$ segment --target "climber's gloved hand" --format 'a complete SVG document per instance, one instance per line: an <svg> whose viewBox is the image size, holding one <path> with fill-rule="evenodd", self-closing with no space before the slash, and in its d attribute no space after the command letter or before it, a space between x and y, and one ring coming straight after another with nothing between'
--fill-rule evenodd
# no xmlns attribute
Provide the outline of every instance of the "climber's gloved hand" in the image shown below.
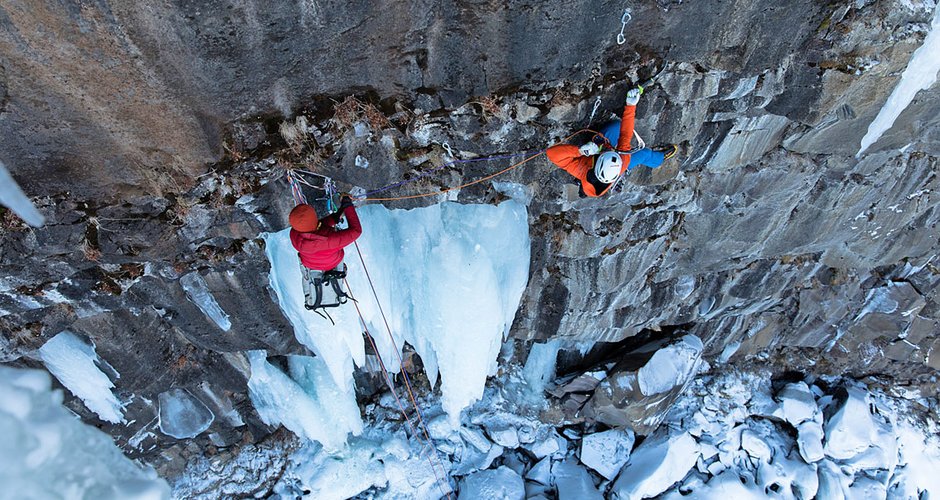
<svg viewBox="0 0 940 500"><path fill-rule="evenodd" d="M639 101L642 91L638 88L634 88L629 90L626 96L626 104L630 106L636 106Z"/></svg>
<svg viewBox="0 0 940 500"><path fill-rule="evenodd" d="M589 142L580 147L579 150L582 156L591 156L595 155L599 153L601 149L599 145L593 142Z"/></svg>
<svg viewBox="0 0 940 500"><path fill-rule="evenodd" d="M354 206L353 200L351 196L347 194L345 194L341 197L339 206L340 210L344 210L347 208Z"/></svg>

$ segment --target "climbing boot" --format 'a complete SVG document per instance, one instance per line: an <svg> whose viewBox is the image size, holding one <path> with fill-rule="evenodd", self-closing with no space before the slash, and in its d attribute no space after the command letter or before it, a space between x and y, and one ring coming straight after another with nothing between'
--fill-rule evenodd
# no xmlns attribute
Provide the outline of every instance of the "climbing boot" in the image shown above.
<svg viewBox="0 0 940 500"><path fill-rule="evenodd" d="M657 152L664 153L664 159L667 160L671 158L676 154L678 149L676 144L668 144L651 148L651 150Z"/></svg>

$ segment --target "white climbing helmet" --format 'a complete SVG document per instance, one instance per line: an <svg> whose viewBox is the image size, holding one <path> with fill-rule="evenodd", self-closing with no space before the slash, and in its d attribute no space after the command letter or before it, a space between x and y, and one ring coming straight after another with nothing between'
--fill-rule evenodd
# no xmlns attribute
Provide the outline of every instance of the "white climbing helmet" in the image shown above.
<svg viewBox="0 0 940 500"><path fill-rule="evenodd" d="M602 182L608 184L613 183L620 175L623 162L622 157L617 153L612 151L608 151L602 153L596 157L594 171L596 177Z"/></svg>

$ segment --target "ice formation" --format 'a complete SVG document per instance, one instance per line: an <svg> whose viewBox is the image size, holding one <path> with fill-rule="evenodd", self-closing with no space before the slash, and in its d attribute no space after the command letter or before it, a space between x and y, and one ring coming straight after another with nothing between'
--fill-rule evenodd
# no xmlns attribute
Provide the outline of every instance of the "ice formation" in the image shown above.
<svg viewBox="0 0 940 500"><path fill-rule="evenodd" d="M39 356L47 368L68 390L81 399L87 407L98 415L102 420L114 423L123 422L123 405L111 390L114 386L110 378L98 367L105 366L117 377L117 373L96 354L95 347L68 330L61 332L44 344L38 351Z"/></svg>
<svg viewBox="0 0 940 500"><path fill-rule="evenodd" d="M506 201L497 206L444 203L411 210L390 210L375 204L359 210L364 231L358 242L381 307L377 303L355 246L346 247L349 287L389 369L397 372L398 351L407 341L420 356L431 382L440 374L443 407L455 425L461 411L482 396L487 375L495 374L497 353L513 319L527 281L530 249L525 206L515 201ZM281 307L293 325L297 339L316 353L325 363L339 388L351 391L353 364L364 364L362 328L355 308L351 304L330 312L336 325L304 309L299 263L286 231L263 235L272 269L270 280Z"/></svg>
<svg viewBox="0 0 940 500"><path fill-rule="evenodd" d="M888 130L892 127L895 121L911 102L919 91L930 87L937 81L937 75L940 70L940 7L935 7L930 31L922 46L914 52L905 70L902 74L900 81L868 128L867 132L861 141L860 148L856 156L860 156Z"/></svg>
<svg viewBox="0 0 940 500"><path fill-rule="evenodd" d="M358 434L362 431L362 422L355 396L354 389L337 386L321 359L304 356L288 356L289 376L266 360L265 351L249 351L251 374L248 384L250 397L261 419L267 424L276 426L281 424L302 438L319 442L329 450L341 449L349 433Z"/></svg>
<svg viewBox="0 0 940 500"><path fill-rule="evenodd" d="M125 457L106 434L78 420L61 405L62 391L51 390L51 380L47 373L36 370L21 370L0 366L0 470L0 498L78 498L155 500L170 497L170 490L165 481L157 477L153 470L145 470Z"/></svg>
<svg viewBox="0 0 940 500"><path fill-rule="evenodd" d="M186 390L181 388L176 388L162 393L158 396L159 406L159 429L165 434L180 439L185 439L194 437L208 429L215 417L207 407Z"/></svg>
<svg viewBox="0 0 940 500"><path fill-rule="evenodd" d="M0 203L10 209L28 224L34 227L38 227L43 225L45 221L44 216L38 211L30 200L23 192L4 164L0 161Z"/></svg>
<svg viewBox="0 0 940 500"><path fill-rule="evenodd" d="M219 327L224 331L229 331L232 325L228 314L221 308L216 300L211 293L204 279L199 273L194 271L181 277L180 282L188 298L199 307L199 309Z"/></svg>

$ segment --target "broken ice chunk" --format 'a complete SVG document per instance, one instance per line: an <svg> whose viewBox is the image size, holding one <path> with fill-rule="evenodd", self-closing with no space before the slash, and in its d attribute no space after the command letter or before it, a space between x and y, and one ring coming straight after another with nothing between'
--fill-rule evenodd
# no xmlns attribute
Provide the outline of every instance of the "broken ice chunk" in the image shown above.
<svg viewBox="0 0 940 500"><path fill-rule="evenodd" d="M175 388L159 394L159 428L164 434L179 439L186 439L194 437L206 430L214 420L214 415L205 405L185 389L181 388Z"/></svg>
<svg viewBox="0 0 940 500"><path fill-rule="evenodd" d="M553 466L552 471L558 497L558 500L602 500L603 497L594 484L590 475L585 468L576 463L573 459L569 459L562 462L558 462Z"/></svg>
<svg viewBox="0 0 940 500"><path fill-rule="evenodd" d="M502 466L494 470L477 471L466 476L460 483L460 492L457 500L497 499L516 500L523 500L525 496L525 487L523 479L518 474L507 467Z"/></svg>
<svg viewBox="0 0 940 500"><path fill-rule="evenodd" d="M635 440L633 432L629 430L612 429L607 431L591 434L582 439L580 458L581 462L609 480L614 479L622 467L629 459Z"/></svg>
<svg viewBox="0 0 940 500"><path fill-rule="evenodd" d="M537 482L546 485L550 485L552 477L552 462L550 458L544 458L533 466L526 474L525 477L528 480Z"/></svg>

